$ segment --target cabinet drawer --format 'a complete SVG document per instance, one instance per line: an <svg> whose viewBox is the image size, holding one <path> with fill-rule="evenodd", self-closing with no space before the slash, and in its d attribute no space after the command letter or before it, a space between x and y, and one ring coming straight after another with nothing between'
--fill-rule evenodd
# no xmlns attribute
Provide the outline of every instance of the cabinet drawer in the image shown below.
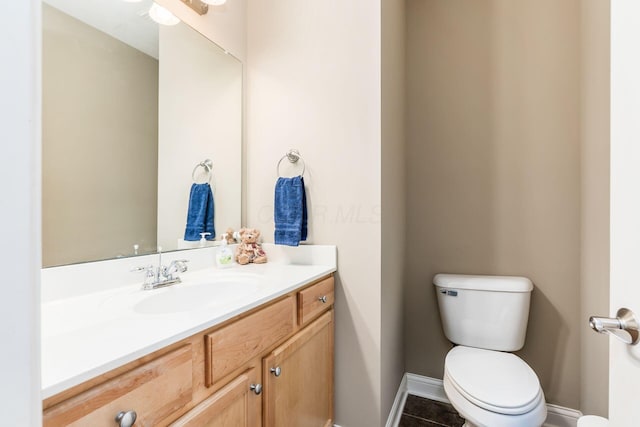
<svg viewBox="0 0 640 427"><path fill-rule="evenodd" d="M289 296L271 305L249 315L205 336L206 362L206 382L207 388L256 357L261 355L270 348L293 332L295 321L295 300L293 296Z"/></svg>
<svg viewBox="0 0 640 427"><path fill-rule="evenodd" d="M299 292L298 293L298 324L303 325L316 317L330 307L334 302L334 277L329 277Z"/></svg>
<svg viewBox="0 0 640 427"><path fill-rule="evenodd" d="M116 425L115 418L120 411L134 410L137 414L136 426L153 426L160 425L162 420L191 401L192 397L192 383L193 373L191 344L189 344L162 356L60 403L46 410L43 415L43 426L73 426L112 427Z"/></svg>

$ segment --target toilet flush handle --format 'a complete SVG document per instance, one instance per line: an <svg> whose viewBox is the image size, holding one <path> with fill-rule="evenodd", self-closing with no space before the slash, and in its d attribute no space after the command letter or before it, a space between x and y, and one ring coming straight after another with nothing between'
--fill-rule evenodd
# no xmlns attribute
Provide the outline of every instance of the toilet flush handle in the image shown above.
<svg viewBox="0 0 640 427"><path fill-rule="evenodd" d="M596 332L609 334L614 336L629 345L636 345L640 340L640 324L634 313L630 309L622 308L617 311L616 318L612 318L591 316L589 319L589 325Z"/></svg>

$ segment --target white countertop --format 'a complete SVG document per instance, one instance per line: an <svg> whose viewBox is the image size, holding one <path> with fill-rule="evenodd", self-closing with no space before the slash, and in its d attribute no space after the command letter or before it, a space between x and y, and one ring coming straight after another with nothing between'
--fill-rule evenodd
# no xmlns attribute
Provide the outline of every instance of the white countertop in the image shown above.
<svg viewBox="0 0 640 427"><path fill-rule="evenodd" d="M273 254L277 261L259 265L236 266L222 270L210 267L182 273L183 284L151 291L142 291L138 283L60 298L49 298L43 301L41 314L42 324L42 397L47 398L67 389L197 333L336 271L335 247L325 246L330 255L321 257L321 263L297 264L295 259ZM221 282L220 299L200 299L196 307L181 305L180 292L215 289ZM164 305L148 304L150 296L158 301L166 300ZM234 285L245 291L233 292ZM284 249L284 251L294 251L299 248ZM306 257L303 261L313 261Z"/></svg>

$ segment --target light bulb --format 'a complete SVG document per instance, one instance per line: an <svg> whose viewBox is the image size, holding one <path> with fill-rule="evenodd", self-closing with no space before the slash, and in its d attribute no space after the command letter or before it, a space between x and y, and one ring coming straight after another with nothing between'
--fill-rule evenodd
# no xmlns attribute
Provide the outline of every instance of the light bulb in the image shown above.
<svg viewBox="0 0 640 427"><path fill-rule="evenodd" d="M222 4L226 3L226 0L201 0L201 1L210 5L217 6L224 5Z"/></svg>
<svg viewBox="0 0 640 427"><path fill-rule="evenodd" d="M175 16L175 15L165 8L161 6L154 2L149 10L149 15L156 23L169 26L178 24L181 20Z"/></svg>

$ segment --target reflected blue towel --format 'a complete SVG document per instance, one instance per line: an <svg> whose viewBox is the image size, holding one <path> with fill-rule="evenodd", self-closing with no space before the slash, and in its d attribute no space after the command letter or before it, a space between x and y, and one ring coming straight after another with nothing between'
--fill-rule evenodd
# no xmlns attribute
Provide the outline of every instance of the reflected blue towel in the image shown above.
<svg viewBox="0 0 640 427"><path fill-rule="evenodd" d="M207 241L215 239L214 218L214 200L210 185L208 183L202 184L194 184L191 187L187 217L187 221L184 238L185 241L197 241L201 239L200 234L207 232L212 233L206 237Z"/></svg>
<svg viewBox="0 0 640 427"><path fill-rule="evenodd" d="M283 245L298 246L301 241L305 241L307 237L307 213L306 196L303 177L301 176L290 178L278 178L275 188L274 218L275 222L275 243Z"/></svg>

